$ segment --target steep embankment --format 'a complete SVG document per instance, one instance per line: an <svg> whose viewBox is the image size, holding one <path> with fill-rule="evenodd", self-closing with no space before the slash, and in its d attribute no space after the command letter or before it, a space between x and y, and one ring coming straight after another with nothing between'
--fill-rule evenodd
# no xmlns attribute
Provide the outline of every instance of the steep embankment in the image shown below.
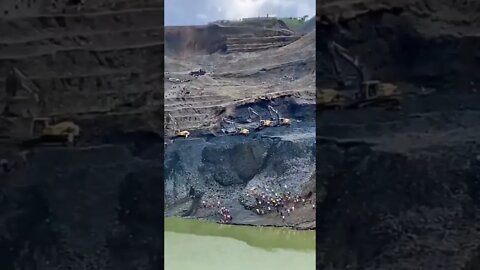
<svg viewBox="0 0 480 270"><path fill-rule="evenodd" d="M166 57L165 96L165 108L166 116L169 114L177 120L179 129L200 130L218 129L223 117L230 116L236 107L264 98L275 98L290 95L296 96L308 102L313 102L315 89L315 33L311 33L284 47L249 53L238 53L226 55L194 55L188 59L180 59L173 57ZM196 78L188 74L189 69L201 67L209 72L204 75ZM174 127L167 124L166 129L171 131Z"/></svg>
<svg viewBox="0 0 480 270"><path fill-rule="evenodd" d="M255 212L255 200L246 196L254 188L261 190L273 189L277 192L289 192L293 195L299 195L304 198L308 197L314 201L315 179L314 175L315 165L315 153L313 111L313 106L296 105L292 103L285 103L285 107L277 107L283 114L287 114L303 122L296 122L290 127L281 127L266 129L246 137L240 136L224 136L208 138L197 138L185 140L180 139L176 140L166 148L165 171L165 199L167 215L179 215L206 218L216 221L220 220L215 211L220 208L216 205L219 200L221 205L230 209L234 223L241 224L273 225L311 228L315 226L314 210L311 203L292 212L284 222L273 209L267 213L260 215ZM199 203L201 199L191 201L188 197L192 187L206 204L215 204L215 208L209 209L203 208ZM246 118L246 107L237 109L238 114L236 119ZM249 104L256 109L264 104Z"/></svg>
<svg viewBox="0 0 480 270"><path fill-rule="evenodd" d="M480 16L478 12L480 6L477 1L451 1L447 0L435 1L420 0L398 1L381 1L377 0L363 1L343 1L326 1L318 6L319 18L326 17L339 22L342 31L335 30L333 26L318 25L318 35L320 41L326 37L332 37L341 44L348 47L354 55L358 56L360 61L368 67L371 76L392 81L407 81L453 91L469 89L480 83L479 73L475 72L479 67L480 59L476 52L480 51L478 32ZM328 63L321 59L326 59L320 51L318 66L320 79Z"/></svg>
<svg viewBox="0 0 480 270"><path fill-rule="evenodd" d="M0 14L0 88L4 89L8 70L13 67L22 71L38 89L43 103L24 106L25 112L31 116L24 119L12 117L0 120L0 158L8 160L15 167L9 173L0 172L0 263L5 270L26 269L159 269L163 252L161 225L163 221L161 195L163 191L161 157L155 149L163 149L163 138L154 132L162 133L160 113L163 81L162 76L163 58L157 57L163 53L163 1L88 1L80 8L72 1L2 1L0 8L9 7L8 15ZM38 147L27 152L20 152L17 139L30 136L31 117L53 117L57 120L73 120L81 126L79 146L73 148L53 147ZM18 91L22 99L33 100L28 91ZM26 128L12 136L11 130L17 128L22 122ZM5 106L5 91L0 91L0 108ZM113 145L87 146L91 143Z"/></svg>
<svg viewBox="0 0 480 270"><path fill-rule="evenodd" d="M478 230L479 226L478 182L480 178L479 97L476 87L479 77L474 71L480 63L476 55L479 50L476 32L478 28L478 1L323 1L319 7L317 75L321 86L330 83L332 72L326 54L326 41L331 38L345 47L362 62L372 78L399 84L402 91L409 87L432 86L438 89L436 93L422 97L405 97L400 112L371 109L353 111L323 112L319 117L318 133L321 137L317 142L319 153L317 163L318 190L323 187L327 194L318 204L318 252L317 265L322 269L427 269L457 270L478 268Z"/></svg>
<svg viewBox="0 0 480 270"><path fill-rule="evenodd" d="M227 24L213 23L202 26L167 26L165 29L165 54L185 57L186 56L198 54L211 54L217 52L225 52L223 53L254 51L284 46L300 38L287 28L276 25L264 25L260 22L244 22L233 24Z"/></svg>

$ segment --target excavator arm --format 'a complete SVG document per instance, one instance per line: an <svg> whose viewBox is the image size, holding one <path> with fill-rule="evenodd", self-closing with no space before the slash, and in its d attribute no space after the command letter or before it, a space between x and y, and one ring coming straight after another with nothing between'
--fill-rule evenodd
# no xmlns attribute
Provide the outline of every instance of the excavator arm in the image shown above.
<svg viewBox="0 0 480 270"><path fill-rule="evenodd" d="M271 119L273 122L276 118L277 124L280 124L280 119L281 117L279 112L272 107L273 106L268 105L268 108ZM272 115L275 114L275 117Z"/></svg>
<svg viewBox="0 0 480 270"><path fill-rule="evenodd" d="M173 124L174 131L175 130L177 129L177 122L170 113L169 115L168 113L168 122Z"/></svg>
<svg viewBox="0 0 480 270"><path fill-rule="evenodd" d="M223 121L228 124L235 125L235 122L233 121L231 121L225 118L223 118Z"/></svg>
<svg viewBox="0 0 480 270"><path fill-rule="evenodd" d="M330 53L333 59L332 59L334 67L335 77L340 78L342 71L336 57L334 56L337 54L353 66L357 73L358 78L360 86L364 81L365 79L365 75L362 69L359 64L357 59L355 59L349 55L348 50L341 46L337 43L333 41L331 41L328 46L329 48ZM341 81L339 78L339 84L341 83L343 87L345 84L345 82L342 77Z"/></svg>
<svg viewBox="0 0 480 270"><path fill-rule="evenodd" d="M248 107L249 113L249 120L252 120L252 114L255 115L256 119L257 117L260 122L260 115L250 107Z"/></svg>
<svg viewBox="0 0 480 270"><path fill-rule="evenodd" d="M231 121L225 118L221 119L223 120L223 122L227 124L228 125L229 125L233 126L236 131L237 127L237 126L235 122L233 121Z"/></svg>

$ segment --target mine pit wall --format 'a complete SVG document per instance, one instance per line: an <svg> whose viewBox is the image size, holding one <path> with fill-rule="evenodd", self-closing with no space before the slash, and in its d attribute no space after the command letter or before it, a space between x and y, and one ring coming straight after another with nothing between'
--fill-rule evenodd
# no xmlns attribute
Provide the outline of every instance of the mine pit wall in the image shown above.
<svg viewBox="0 0 480 270"><path fill-rule="evenodd" d="M84 119L90 114L94 117L96 115L140 109L144 112L154 112L162 103L163 75L160 71L163 67L163 28L162 24L163 8L144 7L143 9L126 9L116 12L109 12L84 15L78 13L67 15L32 17L25 16L5 21L0 20L0 31L3 35L0 39L0 89L5 88L5 78L9 68L15 67L22 71L40 89L42 98L45 103L39 116L54 116L58 119L72 118L82 114Z"/></svg>
<svg viewBox="0 0 480 270"><path fill-rule="evenodd" d="M476 222L480 208L478 179L480 175L480 159L475 158L480 150L478 145L467 143L450 147L444 146L433 147L414 153L404 153L388 152L360 143L341 144L333 141L316 142L320 154L317 159L317 192L325 189L326 195L319 203L317 218L317 236L320 240L317 250L321 255L320 265L324 268L331 264L336 269L343 269L349 265L355 269L416 269L415 265L423 265L425 269L434 269L441 265L443 269L470 269L453 267L457 265L465 265L472 259L469 255L478 253L477 245L465 244L472 248L456 249L455 245L462 245L472 239L479 239L479 234L469 229ZM410 254L404 258L391 261L390 256L395 257L399 254ZM445 246L437 243L439 234L444 235ZM441 259L449 251L448 260Z"/></svg>
<svg viewBox="0 0 480 270"><path fill-rule="evenodd" d="M476 128L478 121L478 93L473 92L480 78L476 72L480 66L478 38L471 30L478 29L477 16L479 3L475 1L357 1L325 0L317 12L329 16L335 14L344 33L328 25L317 24L318 46L317 62L318 80L332 74L331 65L327 59L325 37L331 38L351 51L369 71L371 78L394 82L403 82L435 87L441 93L405 102L401 113L388 113L381 110L366 110L347 112L324 113L319 121L319 136L330 137L317 140L317 192L325 191L326 197L318 199L317 236L320 242L317 246L317 269L438 269L453 270L478 268L479 212L480 147L477 138L462 137L454 142L440 142L407 150L405 146L393 150L386 143L396 143L391 137L410 133L434 135L453 130ZM366 144L365 138L382 136L380 144ZM415 138L406 139L407 144L414 144ZM318 85L326 85L331 82L321 80ZM348 144L340 139L349 138ZM469 15L458 15L462 12Z"/></svg>
<svg viewBox="0 0 480 270"><path fill-rule="evenodd" d="M200 138L195 140L185 141L179 140L167 148L165 158L165 205L173 204L177 201L187 196L190 186L199 191L204 192L208 195L229 196L234 192L236 197L249 185L264 185L268 178L274 185L287 184L299 193L303 191L303 185L307 183L315 169L315 144L313 136L310 140L301 140L293 142L276 139L255 139L236 136L234 137L221 137L208 140Z"/></svg>
<svg viewBox="0 0 480 270"><path fill-rule="evenodd" d="M25 1L19 0L9 1L5 0L0 2L0 20L4 19L8 19L26 16L33 16L41 14L44 12L49 1L50 0L29 0Z"/></svg>
<svg viewBox="0 0 480 270"><path fill-rule="evenodd" d="M389 81L406 81L420 85L429 86L448 91L469 90L476 87L480 82L480 75L477 71L480 67L480 57L475 52L480 51L480 39L475 33L474 29L479 27L459 20L464 16L453 17L453 21L458 20L457 25L448 25L447 20L441 17L442 12L452 11L449 17L455 16L464 7L459 3L455 4L450 1L392 1L383 5L378 1L368 1L357 5L364 8L355 13L355 8L343 3L344 1L331 1L325 4L325 8L319 11L321 15L334 17L334 13L346 15L338 19L340 26L345 32L341 33L330 26L317 24L317 32L319 52L317 60L318 79L331 74L327 67L331 67L326 52L326 46L321 41L328 37L332 38L341 45L350 50L351 54L359 57L359 62L364 64L371 78ZM430 11L426 2L435 9ZM410 2L415 2L419 5L415 6ZM337 5L326 5L333 2Z"/></svg>
<svg viewBox="0 0 480 270"><path fill-rule="evenodd" d="M61 7L68 1L56 1L57 7L49 6L55 1L0 1L0 101L4 98L5 78L9 69L14 66L27 75L40 90L45 103L41 116L52 116L57 120L74 120L82 129L77 147L37 147L27 154L28 162L24 164L19 153L18 145L0 144L0 157L16 163L15 170L7 174L0 172L0 208L3 214L0 223L0 264L6 269L160 269L163 246L161 241L163 217L158 210L163 208L163 176L162 156L163 144L162 126L163 70L163 1L88 1L80 10L75 6ZM4 17L1 9L12 3L33 4L29 10L20 10L9 17ZM30 130L18 128L16 139L22 139ZM0 137L11 128L1 120ZM25 118L21 127L28 128L31 119ZM159 127L158 134L152 131L152 126Z"/></svg>
<svg viewBox="0 0 480 270"><path fill-rule="evenodd" d="M280 113L282 117L286 117L304 122L315 122L315 105L307 104L302 104L301 101L293 97L284 97L280 98L277 98L272 101L259 101L252 103L242 105L236 107L234 116L237 122L244 122L248 120L250 114L248 108L250 107L254 110L260 115L261 119L269 119L270 117L268 111L267 106L270 105L274 108Z"/></svg>
<svg viewBox="0 0 480 270"><path fill-rule="evenodd" d="M4 213L4 218L0 219L1 235L0 250L4 247L11 247L1 252L0 259L4 269L15 269L14 264L29 262L33 265L49 265L43 269L70 267L74 269L81 269L83 265L95 265L96 269L132 269L142 265L143 269L159 269L160 261L153 258L151 253L161 254L163 232L160 224L164 218L157 211L163 207L159 194L163 191L161 163L136 158L127 148L120 145L106 145L92 148L38 148L29 161L28 166L8 176L0 175L2 181L0 207Z"/></svg>
<svg viewBox="0 0 480 270"><path fill-rule="evenodd" d="M310 180L314 177L315 163L315 141L314 134L310 137L301 137L294 139L268 138L262 138L260 134L252 134L248 137L238 136L203 137L186 140L179 139L165 149L165 205L172 205L186 197L191 186L198 191L205 192L205 196L225 196L229 194L241 195L244 188L248 186L264 185L270 181L270 185L286 184L299 193L304 194L305 190L314 187ZM261 133L272 137L288 135L291 130L299 128L307 130L315 125L315 105L309 105L297 104L294 98L275 99L275 108L285 117L301 121L288 128L285 127L266 129ZM261 101L250 104L243 105L236 108L234 117L235 121L242 122L248 118L248 107L253 107L264 119L269 117L265 109L269 102Z"/></svg>
<svg viewBox="0 0 480 270"><path fill-rule="evenodd" d="M226 51L230 53L237 52L249 52L274 48L282 47L287 45L299 39L301 36L286 36L260 37L253 38L246 36L248 37L241 37L239 35L227 37L226 44Z"/></svg>
<svg viewBox="0 0 480 270"><path fill-rule="evenodd" d="M181 56L187 56L191 54L211 54L215 52L226 52L230 51L233 45L234 51L239 51L238 46L242 45L248 49L248 44L254 44L259 43L267 45L274 44L286 45L298 39L292 38L293 34L291 31L284 29L269 29L249 27L231 26L226 27L213 24L205 26L169 26L165 27L165 33L166 53ZM243 37L251 40L246 44L238 43L239 39L243 41ZM261 49L269 48L267 47Z"/></svg>
<svg viewBox="0 0 480 270"><path fill-rule="evenodd" d="M135 1L123 0L111 0L85 1L82 5L80 0L75 1L67 0L5 0L0 3L0 20L10 20L19 18L30 17L69 14L78 14L79 11L86 12L113 11L118 11L128 9L135 9L154 8L163 9L163 0L139 0Z"/></svg>

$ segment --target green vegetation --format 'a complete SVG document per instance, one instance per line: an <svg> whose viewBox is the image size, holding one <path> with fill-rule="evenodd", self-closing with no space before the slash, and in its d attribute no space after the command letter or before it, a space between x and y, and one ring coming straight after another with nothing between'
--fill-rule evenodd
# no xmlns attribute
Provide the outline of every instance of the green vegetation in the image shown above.
<svg viewBox="0 0 480 270"><path fill-rule="evenodd" d="M287 17L283 18L271 17L257 17L245 18L238 20L221 20L213 22L218 23L222 25L229 26L233 26L256 27L275 28L279 27L279 21L281 21L291 30L297 32L302 30L305 26L309 20L307 21L308 15L301 17Z"/></svg>
<svg viewBox="0 0 480 270"><path fill-rule="evenodd" d="M293 17L283 18L279 19L282 20L290 29L294 31L298 31L301 29L302 29L306 22L306 20L308 17L308 15L306 15L302 17Z"/></svg>

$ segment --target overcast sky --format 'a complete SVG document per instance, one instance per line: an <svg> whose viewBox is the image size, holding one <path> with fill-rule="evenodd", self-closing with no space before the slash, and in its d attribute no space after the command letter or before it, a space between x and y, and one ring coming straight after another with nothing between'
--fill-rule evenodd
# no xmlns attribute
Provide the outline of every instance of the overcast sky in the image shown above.
<svg viewBox="0 0 480 270"><path fill-rule="evenodd" d="M169 26L176 25L200 25L217 20L228 19L239 19L248 17L267 16L265 15L280 17L300 17L305 15L314 16L315 12L316 0L195 0L165 0L165 25Z"/></svg>

